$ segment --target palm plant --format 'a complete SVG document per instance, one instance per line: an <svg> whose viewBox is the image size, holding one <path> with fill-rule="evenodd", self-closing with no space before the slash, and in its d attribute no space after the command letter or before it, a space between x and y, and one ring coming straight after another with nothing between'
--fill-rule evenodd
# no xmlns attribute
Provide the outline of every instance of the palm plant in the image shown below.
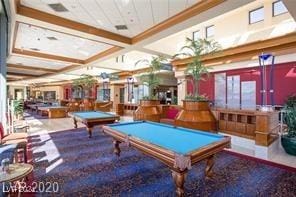
<svg viewBox="0 0 296 197"><path fill-rule="evenodd" d="M203 39L193 40L189 38L186 38L186 45L181 48L181 53L174 55L174 58L185 57L192 57L192 62L187 65L187 68L185 72L186 75L191 76L193 85L193 95L187 95L186 98L188 100L198 100L196 101L208 100L203 96L199 95L198 89L199 81L204 81L209 74L209 69L211 69L211 67L205 66L202 62L202 55L208 54L212 54L218 52L221 48L221 47L218 42L216 42L212 40Z"/></svg>
<svg viewBox="0 0 296 197"><path fill-rule="evenodd" d="M296 94L294 95L289 96L285 104L285 108L284 106L285 112L286 112L284 117L284 121L286 124L288 128L288 132L287 136L292 138L296 137Z"/></svg>
<svg viewBox="0 0 296 197"><path fill-rule="evenodd" d="M78 78L73 80L73 87L76 88L83 87L83 88L85 92L85 96L87 97L89 96L89 92L90 90L97 81L96 80L93 76L87 74L83 74Z"/></svg>
<svg viewBox="0 0 296 197"><path fill-rule="evenodd" d="M13 100L12 103L13 111L15 116L18 117L18 118L23 116L24 110L24 106L22 101L18 100Z"/></svg>
<svg viewBox="0 0 296 197"><path fill-rule="evenodd" d="M160 82L158 77L157 77L156 73L160 71L163 65L162 62L167 61L165 60L167 59L162 56L155 56L157 57L152 57L152 61L151 59L150 61L146 59L140 60L135 63L135 67L136 66L140 63L143 63L149 66L149 70L148 73L140 75L140 81L144 84L148 86L149 94L149 96L147 97L143 97L143 100L154 100L156 99L156 95L154 93L154 89L158 86Z"/></svg>

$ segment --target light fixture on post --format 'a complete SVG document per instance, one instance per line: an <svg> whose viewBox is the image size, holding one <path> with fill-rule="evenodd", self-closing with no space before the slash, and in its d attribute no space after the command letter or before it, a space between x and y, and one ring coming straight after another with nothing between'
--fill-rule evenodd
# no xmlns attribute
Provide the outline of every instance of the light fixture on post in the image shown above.
<svg viewBox="0 0 296 197"><path fill-rule="evenodd" d="M274 80L273 76L275 56L271 54L268 54L262 53L259 57L260 74L261 80L261 91L260 89L261 97L261 102L260 111L273 111L274 101L274 91L273 86ZM270 100L270 104L272 105L267 105L268 99L268 93L267 89L268 85L267 72L267 62L269 59L271 60L269 74L269 86Z"/></svg>
<svg viewBox="0 0 296 197"><path fill-rule="evenodd" d="M128 98L128 102L132 102L133 104L134 98L134 78L132 77L128 77L127 80L127 88Z"/></svg>

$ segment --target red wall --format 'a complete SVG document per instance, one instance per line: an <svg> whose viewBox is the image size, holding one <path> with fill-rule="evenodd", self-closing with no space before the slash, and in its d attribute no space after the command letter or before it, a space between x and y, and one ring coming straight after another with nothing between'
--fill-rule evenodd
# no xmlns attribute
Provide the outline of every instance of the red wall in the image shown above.
<svg viewBox="0 0 296 197"><path fill-rule="evenodd" d="M72 99L72 84L65 84L67 85L63 85L63 99L66 99L66 89L69 89L69 99ZM95 85L91 88L90 93L91 98L96 98L97 92L97 86L99 85Z"/></svg>
<svg viewBox="0 0 296 197"><path fill-rule="evenodd" d="M296 93L296 62L286 63L278 64L274 66L274 103L277 105L281 105L285 102L286 97L293 93ZM261 96L260 92L261 86L260 72L259 67L251 67L253 68L248 68L231 70L211 73L210 77L205 81L201 81L199 87L199 94L205 94L210 100L214 100L214 74L219 73L226 73L226 76L239 75L241 82L246 81L256 81L256 104L259 105L261 104ZM187 83L187 93L192 92L192 84ZM270 76L270 66L267 66L267 80ZM268 91L267 97L268 99L267 104L271 104L270 97ZM268 79L267 90L269 90L270 84Z"/></svg>

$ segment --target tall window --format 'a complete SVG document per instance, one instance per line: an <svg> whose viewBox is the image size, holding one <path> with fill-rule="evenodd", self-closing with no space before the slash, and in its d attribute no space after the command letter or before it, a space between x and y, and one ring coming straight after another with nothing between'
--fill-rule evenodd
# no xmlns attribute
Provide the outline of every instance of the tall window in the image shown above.
<svg viewBox="0 0 296 197"><path fill-rule="evenodd" d="M277 16L288 12L288 11L284 4L281 0L280 0L279 1L273 2L272 7L273 11L272 9L273 16Z"/></svg>
<svg viewBox="0 0 296 197"><path fill-rule="evenodd" d="M206 38L209 38L214 36L214 32L215 28L214 30L214 25L212 25L207 27L206 28Z"/></svg>
<svg viewBox="0 0 296 197"><path fill-rule="evenodd" d="M193 33L193 38L191 38L195 41L201 38L200 35L200 31L199 30L194 32Z"/></svg>
<svg viewBox="0 0 296 197"><path fill-rule="evenodd" d="M259 7L261 8L258 8L249 12L249 24L251 24L259 22L264 20L264 7Z"/></svg>

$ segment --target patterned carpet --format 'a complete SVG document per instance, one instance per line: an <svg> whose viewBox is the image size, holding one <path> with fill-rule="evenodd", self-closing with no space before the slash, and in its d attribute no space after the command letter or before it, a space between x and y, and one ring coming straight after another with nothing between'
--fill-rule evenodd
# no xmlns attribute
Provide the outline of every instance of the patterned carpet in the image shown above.
<svg viewBox="0 0 296 197"><path fill-rule="evenodd" d="M59 191L58 196L62 195L69 196L175 196L175 188L170 170L163 164L157 160L149 157L132 148L121 145L122 154L118 159L113 153L112 139L106 135L97 130L93 134L93 138L89 140L85 128L70 130L48 134L36 135L31 137L31 148L34 166L34 177L35 181L50 182L59 182ZM195 166L189 172L185 184L186 196L296 196L296 172L268 165L256 160L247 159L243 157L231 154L226 151L217 155L214 170L214 175L212 179L204 179L205 162L202 162ZM53 195L51 192L47 195ZM42 196L46 196L43 192Z"/></svg>

